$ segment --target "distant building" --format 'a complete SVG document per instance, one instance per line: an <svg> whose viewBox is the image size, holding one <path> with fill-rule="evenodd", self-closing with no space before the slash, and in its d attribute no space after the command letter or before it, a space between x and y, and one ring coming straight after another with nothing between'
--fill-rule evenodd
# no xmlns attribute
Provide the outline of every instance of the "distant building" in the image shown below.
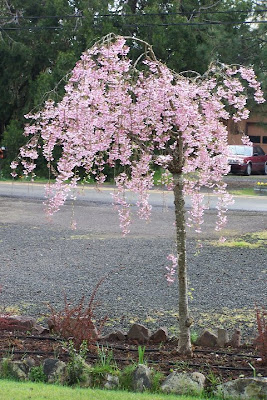
<svg viewBox="0 0 267 400"><path fill-rule="evenodd" d="M229 121L228 125L228 129L229 133L228 140L229 144L234 145L242 144L241 138L243 133L244 134L248 135L251 141L251 142L259 144L267 155L267 112L265 113L259 113L261 114L252 113L250 118L241 122L237 124L233 123L233 121Z"/></svg>

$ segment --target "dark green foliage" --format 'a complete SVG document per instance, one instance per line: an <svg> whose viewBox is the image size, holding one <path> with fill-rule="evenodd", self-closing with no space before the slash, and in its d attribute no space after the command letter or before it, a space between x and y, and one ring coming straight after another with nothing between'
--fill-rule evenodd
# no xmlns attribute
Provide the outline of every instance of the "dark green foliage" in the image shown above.
<svg viewBox="0 0 267 400"><path fill-rule="evenodd" d="M2 177L11 178L10 173L11 172L10 168L10 164L16 157L18 153L18 149L28 140L23 136L23 127L22 123L17 120L13 119L4 132L3 137L2 144L6 149L6 158L0 160L0 176ZM22 170L18 171L20 176L20 171L22 174Z"/></svg>
<svg viewBox="0 0 267 400"><path fill-rule="evenodd" d="M13 378L11 366L11 359L7 357L1 360L0 369L0 378L3 379L11 379Z"/></svg>
<svg viewBox="0 0 267 400"><path fill-rule="evenodd" d="M72 341L71 340L68 344L69 360L67 366L68 383L69 385L73 385L78 383L82 381L82 377L84 368L85 360L87 352L87 342L83 341L81 345L79 350L76 350Z"/></svg>
<svg viewBox="0 0 267 400"><path fill-rule="evenodd" d="M45 374L43 369L43 365L39 365L41 366L35 366L30 369L29 374L29 380L33 382L46 382L47 380L47 378Z"/></svg>
<svg viewBox="0 0 267 400"><path fill-rule="evenodd" d="M130 391L133 390L133 374L138 365L135 364L131 364L127 366L121 371L120 378L120 387L121 389Z"/></svg>
<svg viewBox="0 0 267 400"><path fill-rule="evenodd" d="M267 63L266 24L250 25L241 23L251 18L252 3L254 6L254 19L258 15L264 17L264 14L257 14L257 9L264 8L250 0L226 0L222 2L207 0L122 0L118 1L90 0L48 0L44 2L37 2L33 0L0 0L0 42L0 138L1 144L8 147L8 157L0 166L4 175L9 176L8 164L15 156L24 140L21 135L25 120L23 116L31 110L41 108L44 101L49 98L59 101L64 91L65 79L79 58L81 53L99 39L109 32L130 36L134 35L152 44L156 56L177 72L192 70L203 74L212 60L216 60L229 64L253 65L259 79L263 81L263 88L267 89L266 67ZM41 159L36 175L49 176L45 164ZM137 44L131 51L134 59L140 54L141 49ZM17 30L4 30L13 28Z"/></svg>

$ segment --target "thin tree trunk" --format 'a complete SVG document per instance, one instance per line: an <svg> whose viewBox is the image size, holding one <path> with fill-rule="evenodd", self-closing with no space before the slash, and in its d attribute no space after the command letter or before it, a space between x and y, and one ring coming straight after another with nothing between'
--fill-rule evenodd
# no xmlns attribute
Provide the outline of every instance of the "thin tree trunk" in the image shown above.
<svg viewBox="0 0 267 400"><path fill-rule="evenodd" d="M180 332L178 348L179 353L187 355L192 355L190 332L191 318L189 317L188 296L187 276L186 253L186 240L185 219L185 215L183 191L183 180L182 173L173 173L174 185L174 200L175 208L176 230L176 236L178 260L178 277L179 299L179 324Z"/></svg>

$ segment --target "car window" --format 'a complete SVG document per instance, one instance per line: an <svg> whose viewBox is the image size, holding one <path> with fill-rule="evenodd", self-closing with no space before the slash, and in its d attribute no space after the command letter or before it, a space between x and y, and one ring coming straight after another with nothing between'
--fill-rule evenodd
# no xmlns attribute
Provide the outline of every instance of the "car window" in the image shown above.
<svg viewBox="0 0 267 400"><path fill-rule="evenodd" d="M260 146L254 146L253 151L253 153L257 153L259 155L265 155L264 151L263 150Z"/></svg>
<svg viewBox="0 0 267 400"><path fill-rule="evenodd" d="M229 148L230 152L234 155L248 156L252 156L253 150L252 146L232 145L230 145Z"/></svg>

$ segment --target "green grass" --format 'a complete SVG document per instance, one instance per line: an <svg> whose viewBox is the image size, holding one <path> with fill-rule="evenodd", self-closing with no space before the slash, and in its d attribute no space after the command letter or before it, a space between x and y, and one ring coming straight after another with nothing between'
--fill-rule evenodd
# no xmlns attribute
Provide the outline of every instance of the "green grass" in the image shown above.
<svg viewBox="0 0 267 400"><path fill-rule="evenodd" d="M209 243L214 246L220 247L239 248L246 248L253 249L262 248L266 248L267 240L267 232L265 229L265 231L250 233L252 234L246 234L239 237L234 237L231 239L224 241L226 242L221 243L217 241L210 241Z"/></svg>
<svg viewBox="0 0 267 400"><path fill-rule="evenodd" d="M198 400L199 397L184 396L140 393L132 393L124 391L112 391L96 389L97 390L89 389L85 389L66 387L37 383L28 383L5 380L0 380L0 400L76 400L153 400Z"/></svg>
<svg viewBox="0 0 267 400"><path fill-rule="evenodd" d="M257 192L256 194L253 188L242 188L244 189L233 190L229 190L229 192L233 195L238 195L236 196L240 195L253 196L257 196Z"/></svg>

